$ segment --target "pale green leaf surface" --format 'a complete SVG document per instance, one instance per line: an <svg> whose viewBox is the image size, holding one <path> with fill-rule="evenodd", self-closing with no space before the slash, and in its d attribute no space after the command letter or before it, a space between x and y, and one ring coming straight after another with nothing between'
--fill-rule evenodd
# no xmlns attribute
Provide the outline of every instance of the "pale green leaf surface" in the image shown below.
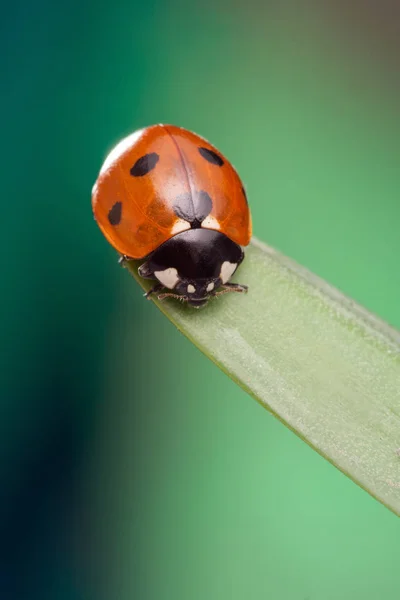
<svg viewBox="0 0 400 600"><path fill-rule="evenodd" d="M166 315L191 341L244 389L315 449L395 513L400 514L400 352L400 333L344 296L330 285L271 248L254 239L246 252L246 258L233 280L249 286L249 294L227 294L210 302L204 309L196 310L171 299L155 302ZM146 290L152 283L144 281L137 275L137 263L129 263L128 269Z"/></svg>

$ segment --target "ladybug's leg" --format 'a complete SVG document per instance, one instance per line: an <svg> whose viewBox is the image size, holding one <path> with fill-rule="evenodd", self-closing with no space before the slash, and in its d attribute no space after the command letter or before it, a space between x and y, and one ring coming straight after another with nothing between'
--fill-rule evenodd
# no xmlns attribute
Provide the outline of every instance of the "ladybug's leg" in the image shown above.
<svg viewBox="0 0 400 600"><path fill-rule="evenodd" d="M149 263L149 261L146 261L139 266L138 270L138 274L142 277L146 279L151 279L155 280L157 278L154 274L154 270Z"/></svg>
<svg viewBox="0 0 400 600"><path fill-rule="evenodd" d="M244 285L233 283L226 283L221 287L225 288L220 291L214 292L212 295L217 297L227 293L232 292L247 293L248 289L248 287Z"/></svg>
<svg viewBox="0 0 400 600"><path fill-rule="evenodd" d="M125 267L128 262L132 260L134 260L125 255L121 255L118 260L118 264L122 267Z"/></svg>
<svg viewBox="0 0 400 600"><path fill-rule="evenodd" d="M158 299L161 301L165 300L164 299L169 297L178 299L179 300L182 302L184 302L188 301L188 298L189 297L178 294L172 293L163 293L158 296Z"/></svg>
<svg viewBox="0 0 400 600"><path fill-rule="evenodd" d="M222 287L227 288L227 291L234 291L238 292L245 293L248 291L248 286L236 283L226 283L222 285L224 286Z"/></svg>
<svg viewBox="0 0 400 600"><path fill-rule="evenodd" d="M158 292L162 290L164 286L162 284L158 283L144 295L145 298L150 299L151 295Z"/></svg>

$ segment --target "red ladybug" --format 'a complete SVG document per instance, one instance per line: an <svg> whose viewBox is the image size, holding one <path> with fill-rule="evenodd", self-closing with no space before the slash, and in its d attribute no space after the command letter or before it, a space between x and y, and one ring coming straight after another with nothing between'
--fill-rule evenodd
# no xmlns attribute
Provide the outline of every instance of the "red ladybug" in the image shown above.
<svg viewBox="0 0 400 600"><path fill-rule="evenodd" d="M251 219L245 191L239 176L228 160L206 140L185 129L169 125L155 125L135 132L119 142L106 158L92 192L92 205L95 219L107 240L122 255L123 260L146 259L138 271L141 277L156 280L157 284L148 292L147 297L166 288L170 290L157 296L161 300L172 295L196 307L206 304L209 298L231 291L244 292L248 287L228 282L245 256L241 247L248 245L251 237Z"/></svg>

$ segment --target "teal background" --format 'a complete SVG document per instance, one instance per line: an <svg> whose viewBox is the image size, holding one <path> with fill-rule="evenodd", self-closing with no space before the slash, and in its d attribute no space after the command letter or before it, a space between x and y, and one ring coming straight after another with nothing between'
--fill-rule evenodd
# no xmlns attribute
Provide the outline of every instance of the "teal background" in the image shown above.
<svg viewBox="0 0 400 600"><path fill-rule="evenodd" d="M317 455L239 389L170 325L153 304L145 302L136 283L116 266L116 256L99 232L91 216L90 192L104 156L119 138L138 128L157 122L179 124L205 136L233 161L246 184L253 215L255 235L297 260L394 325L400 327L399 146L400 122L395 15L384 12L386 5L349 10L340 2L297 5L289 2L221 2L135 1L53 3L43 0L4 5L1 27L2 94L2 272L1 325L3 348L0 407L0 597L6 599L242 599L333 600L398 599L399 584L400 520Z"/></svg>

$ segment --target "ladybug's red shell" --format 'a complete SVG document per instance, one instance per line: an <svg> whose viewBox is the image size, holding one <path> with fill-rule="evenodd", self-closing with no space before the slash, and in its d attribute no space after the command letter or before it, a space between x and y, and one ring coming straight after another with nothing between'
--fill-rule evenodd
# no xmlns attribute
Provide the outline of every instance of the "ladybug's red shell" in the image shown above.
<svg viewBox="0 0 400 600"><path fill-rule="evenodd" d="M243 185L235 169L211 144L199 136L184 129L168 125L156 125L136 132L124 139L110 152L103 165L92 193L92 204L95 218L105 237L120 254L137 259L144 258L173 236L194 226L219 231L240 246L247 246L251 237L251 218Z"/></svg>

